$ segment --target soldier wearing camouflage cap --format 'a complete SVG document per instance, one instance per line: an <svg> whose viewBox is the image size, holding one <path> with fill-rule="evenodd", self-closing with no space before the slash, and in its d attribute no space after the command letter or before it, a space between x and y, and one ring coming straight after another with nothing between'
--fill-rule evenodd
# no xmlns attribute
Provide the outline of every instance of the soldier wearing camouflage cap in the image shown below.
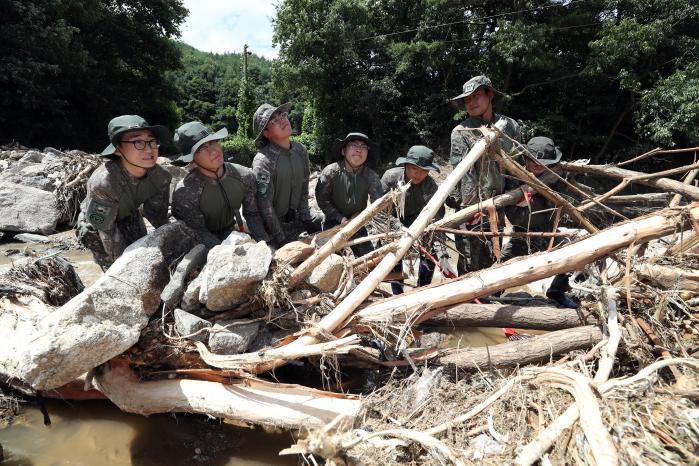
<svg viewBox="0 0 699 466"><path fill-rule="evenodd" d="M575 199L566 184L561 180L565 175L558 164L562 157L562 153L549 137L533 137L527 144L527 150L526 169L552 189L570 200ZM513 226L513 230L519 232L549 232L553 230L556 223L556 206L545 198L535 193L527 193L514 205L505 208L506 215ZM535 237L531 238L513 237L502 247L502 260L506 261L514 257L523 256L533 252L544 251L548 248L549 238ZM560 274L555 277L546 293L547 297L554 300L561 306L571 308L577 308L578 304L565 294L570 290L568 274ZM563 223L557 222L561 226L570 219L563 217ZM558 238L553 244L560 244L562 239Z"/></svg>
<svg viewBox="0 0 699 466"><path fill-rule="evenodd" d="M513 148L512 140L521 141L521 129L515 120L497 113L493 109L493 102L496 96L503 94L496 90L488 77L481 75L471 78L463 86L463 92L450 100L452 104L467 111L469 116L452 130L451 139L450 162L455 167L483 135L477 128L493 125L499 121L505 121L504 137L500 138L500 146L508 152ZM504 192L505 181L499 165L485 155L462 179L459 183L453 206L458 209L477 203L481 199L487 199ZM456 247L460 254L458 265L458 274L489 267L494 261L487 239L479 238L468 239L463 236L457 236L455 242ZM478 215L463 225L478 229L487 228L486 219ZM465 259L469 255L470 265Z"/></svg>
<svg viewBox="0 0 699 466"><path fill-rule="evenodd" d="M104 271L121 255L126 247L147 233L143 216L156 228L168 222L169 190L171 175L157 163L160 143L170 139L170 133L164 126L150 125L139 115L122 115L111 120L108 125L108 135L110 143L101 154L107 161L95 170L88 180L86 197L81 205L81 210L76 227L76 235L80 243L91 251L96 261Z"/></svg>
<svg viewBox="0 0 699 466"><path fill-rule="evenodd" d="M276 107L265 102L256 110L253 120L253 129L256 135L255 143L258 151L253 160L252 169L256 180L259 211L272 246L278 247L296 239L304 231L311 233L319 231L321 224L320 219L312 217L309 205L309 188L310 164L306 148L301 144L291 140L292 129L288 114L291 105L287 103Z"/></svg>
<svg viewBox="0 0 699 466"><path fill-rule="evenodd" d="M343 223L366 208L369 199L372 202L384 195L380 178L374 170L368 166L369 161L377 159L376 146L365 134L357 132L347 133L344 139L337 139L333 149L337 161L325 167L320 174L315 190L316 201L324 214L324 221L323 228L327 229ZM369 253L372 249L370 243L361 243L351 247L357 257ZM361 228L354 237L366 236L366 229Z"/></svg>
<svg viewBox="0 0 699 466"><path fill-rule="evenodd" d="M250 169L238 164L224 162L223 152L219 141L229 136L226 127L214 132L200 122L195 121L183 124L175 132L175 142L184 154L176 161L191 164L191 170L178 184L173 194L172 211L174 217L183 221L196 232L201 242L209 248L216 246L233 231L241 231L249 233L255 240L269 240L260 217L257 204L255 177ZM245 222L240 213L242 207Z"/></svg>
<svg viewBox="0 0 699 466"><path fill-rule="evenodd" d="M381 180L385 191L397 188L400 185L407 183L411 184L406 193L402 217L398 219L404 227L408 227L412 224L436 192L438 188L437 181L430 175L430 171L441 171L433 162L434 152L426 146L417 145L410 148L405 157L399 157L395 162L397 166L386 171ZM421 250L417 286L428 285L432 281L435 265L434 259L438 260L440 269L445 276L456 276L448 261L449 257L443 234L436 234L431 245L421 245L425 250L431 249L431 254ZM392 283L393 294L399 294L403 292L402 282ZM443 205L434 218L439 219L443 217L445 210ZM402 272L402 262L395 267L394 272Z"/></svg>

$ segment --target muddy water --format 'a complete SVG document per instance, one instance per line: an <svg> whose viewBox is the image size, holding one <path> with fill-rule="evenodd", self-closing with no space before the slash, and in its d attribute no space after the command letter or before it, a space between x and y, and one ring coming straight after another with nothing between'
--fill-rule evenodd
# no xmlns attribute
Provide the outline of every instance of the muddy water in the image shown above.
<svg viewBox="0 0 699 466"><path fill-rule="evenodd" d="M5 461L0 461L1 466L56 466L61 465L84 466L119 465L127 466L184 465L250 466L273 465L296 465L296 456L279 457L278 452L294 443L290 433L272 433L225 424L199 416L183 415L155 415L148 418L122 412L110 403L103 401L72 403L49 401L48 408L52 424L48 427L43 425L43 417L37 408L25 408L10 426L0 430L0 441L5 451Z"/></svg>
<svg viewBox="0 0 699 466"><path fill-rule="evenodd" d="M92 260L92 256L90 252L85 250L67 250L60 252L60 256L68 260L72 263L86 288L94 283L102 274L101 268ZM0 245L0 273L4 272L11 268L15 260L13 256L7 256L6 253L10 251L17 250L28 253L37 258L55 249L54 246L42 244L6 243Z"/></svg>

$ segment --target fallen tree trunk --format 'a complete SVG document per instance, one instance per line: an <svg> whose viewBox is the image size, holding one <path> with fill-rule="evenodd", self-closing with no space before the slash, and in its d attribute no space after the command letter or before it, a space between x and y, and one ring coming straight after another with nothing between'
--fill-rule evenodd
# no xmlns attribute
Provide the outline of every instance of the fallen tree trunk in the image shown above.
<svg viewBox="0 0 699 466"><path fill-rule="evenodd" d="M583 327L555 331L542 335L538 335L528 339L510 342L488 347L459 349L451 350L445 355L438 359L439 363L458 369L482 369L508 367L546 361L550 361L553 356L575 350L590 348L602 340L603 335L599 327L591 325Z"/></svg>
<svg viewBox="0 0 699 466"><path fill-rule="evenodd" d="M197 380L168 380L140 382L125 361L113 360L106 364L103 373L95 378L94 385L122 410L147 416L156 413L181 412L206 414L219 418L238 420L254 424L297 429L311 427L322 427L340 415L351 417L356 415L362 402L354 397L311 389L296 385L279 384L249 379L242 380L238 383L226 384Z"/></svg>
<svg viewBox="0 0 699 466"><path fill-rule="evenodd" d="M559 162L564 170L573 173L592 174L622 180L646 176L651 176L644 173L620 168L609 165L583 165L567 162ZM675 192L693 200L699 200L699 188L669 178L647 179L638 178L633 181L662 190Z"/></svg>
<svg viewBox="0 0 699 466"><path fill-rule="evenodd" d="M469 274L461 278L430 287L409 294L386 299L366 307L357 313L354 318L365 323L371 322L384 323L407 318L415 318L414 312L422 312L428 308L443 307L468 301L504 289L525 284L540 279L580 269L586 265L634 242L638 244L669 234L686 225L688 220L699 218L699 202L680 209L664 210L659 213L612 227L554 251L532 255L525 258L511 260L505 264Z"/></svg>
<svg viewBox="0 0 699 466"><path fill-rule="evenodd" d="M595 323L595 318L591 315L578 310L548 306L520 306L508 304L482 304L464 303L445 309L438 309L427 314L422 323L435 326L464 327L510 327L526 329L556 330L581 326ZM428 316L432 313L436 315Z"/></svg>

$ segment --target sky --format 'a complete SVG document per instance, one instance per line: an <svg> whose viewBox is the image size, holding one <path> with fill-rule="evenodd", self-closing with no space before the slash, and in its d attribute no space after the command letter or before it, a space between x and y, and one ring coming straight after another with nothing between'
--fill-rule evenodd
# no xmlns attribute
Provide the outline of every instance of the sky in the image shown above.
<svg viewBox="0 0 699 466"><path fill-rule="evenodd" d="M218 53L233 52L242 52L245 43L249 44L249 50L256 54L270 58L277 58L277 52L272 46L273 27L271 21L275 14L274 1L270 0L184 0L185 7L189 10L189 14L181 28L181 40L201 51Z"/></svg>

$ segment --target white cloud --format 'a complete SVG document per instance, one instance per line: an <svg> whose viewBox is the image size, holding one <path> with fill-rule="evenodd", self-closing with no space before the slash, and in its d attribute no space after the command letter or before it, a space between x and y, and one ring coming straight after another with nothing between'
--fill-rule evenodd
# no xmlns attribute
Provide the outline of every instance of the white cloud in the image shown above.
<svg viewBox="0 0 699 466"><path fill-rule="evenodd" d="M184 5L189 11L189 15L186 19L181 29L181 40L186 43L200 50L214 53L237 52L242 52L244 44L248 44L253 53L270 58L276 58L277 52L272 46L272 38L273 32L272 19L275 15L274 1L265 0L184 0Z"/></svg>

